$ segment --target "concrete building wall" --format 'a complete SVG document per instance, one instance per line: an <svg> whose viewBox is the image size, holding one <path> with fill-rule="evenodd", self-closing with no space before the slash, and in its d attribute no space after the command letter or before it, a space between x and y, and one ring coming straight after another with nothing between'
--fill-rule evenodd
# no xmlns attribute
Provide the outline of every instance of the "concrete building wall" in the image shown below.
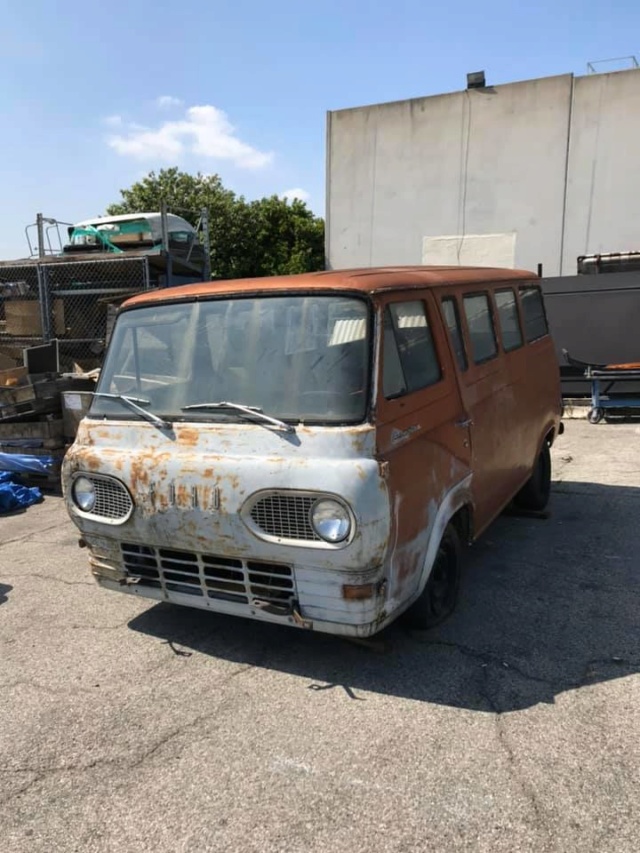
<svg viewBox="0 0 640 853"><path fill-rule="evenodd" d="M636 124L640 124L640 70L574 79L569 75L329 113L327 131L327 257L330 268L392 264L447 263L512 266L533 269L541 262L546 275L575 274L577 255L591 252L624 250L640 244L640 228L634 228L636 198L640 198L640 168L635 167L634 141Z"/></svg>
<svg viewBox="0 0 640 853"><path fill-rule="evenodd" d="M640 97L640 71L632 71L575 78L568 165L566 222L562 273L575 274L577 256L602 252L638 250L640 246Z"/></svg>

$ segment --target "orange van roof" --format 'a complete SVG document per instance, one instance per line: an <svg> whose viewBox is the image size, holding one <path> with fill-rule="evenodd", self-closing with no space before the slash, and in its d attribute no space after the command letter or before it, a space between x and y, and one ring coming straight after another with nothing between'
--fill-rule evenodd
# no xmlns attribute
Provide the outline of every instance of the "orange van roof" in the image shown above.
<svg viewBox="0 0 640 853"><path fill-rule="evenodd" d="M215 295L225 295L249 293L271 293L275 291L317 291L341 289L366 293L373 293L393 289L420 287L535 279L536 275L531 272L513 269L448 266L400 266L327 271L297 275L202 282L163 289L137 295L124 302L122 308L141 304L199 298Z"/></svg>

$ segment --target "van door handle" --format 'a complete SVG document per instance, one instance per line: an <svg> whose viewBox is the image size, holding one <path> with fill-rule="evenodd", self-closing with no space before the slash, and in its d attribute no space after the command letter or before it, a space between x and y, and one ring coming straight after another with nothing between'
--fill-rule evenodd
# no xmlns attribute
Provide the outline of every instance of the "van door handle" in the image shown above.
<svg viewBox="0 0 640 853"><path fill-rule="evenodd" d="M455 422L455 426L461 428L466 428L473 425L473 420L470 418L465 418L467 419L462 419Z"/></svg>

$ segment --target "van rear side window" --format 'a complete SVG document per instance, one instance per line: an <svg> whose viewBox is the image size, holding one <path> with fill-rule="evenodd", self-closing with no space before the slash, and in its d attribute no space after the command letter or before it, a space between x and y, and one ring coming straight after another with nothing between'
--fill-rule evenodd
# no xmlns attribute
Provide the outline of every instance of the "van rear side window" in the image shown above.
<svg viewBox="0 0 640 853"><path fill-rule="evenodd" d="M520 293L524 320L526 341L530 343L543 337L548 334L548 328L541 290L538 286L520 287Z"/></svg>
<svg viewBox="0 0 640 853"><path fill-rule="evenodd" d="M441 379L441 370L428 323L424 305L420 300L402 303L393 303L385 309L384 322L383 385L384 396L388 399L396 398L436 383Z"/></svg>
<svg viewBox="0 0 640 853"><path fill-rule="evenodd" d="M523 345L523 339L518 314L515 294L512 289L495 291L495 298L504 349L507 352L517 349Z"/></svg>
<svg viewBox="0 0 640 853"><path fill-rule="evenodd" d="M488 361L497 355L497 344L489 299L486 293L468 295L463 298L465 313L471 342L473 361L478 364Z"/></svg>

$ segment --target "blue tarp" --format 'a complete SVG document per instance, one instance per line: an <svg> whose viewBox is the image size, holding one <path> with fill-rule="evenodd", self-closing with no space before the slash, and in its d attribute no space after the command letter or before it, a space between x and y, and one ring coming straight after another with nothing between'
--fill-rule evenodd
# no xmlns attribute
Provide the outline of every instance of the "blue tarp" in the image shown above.
<svg viewBox="0 0 640 853"><path fill-rule="evenodd" d="M19 476L12 472L4 471L0 471L0 514L26 508L42 500L42 492L36 487L26 487L19 482ZM7 454L0 454L2 456Z"/></svg>
<svg viewBox="0 0 640 853"><path fill-rule="evenodd" d="M0 453L0 472L27 473L49 475L51 472L56 462L55 458L51 456L37 456L22 454Z"/></svg>

